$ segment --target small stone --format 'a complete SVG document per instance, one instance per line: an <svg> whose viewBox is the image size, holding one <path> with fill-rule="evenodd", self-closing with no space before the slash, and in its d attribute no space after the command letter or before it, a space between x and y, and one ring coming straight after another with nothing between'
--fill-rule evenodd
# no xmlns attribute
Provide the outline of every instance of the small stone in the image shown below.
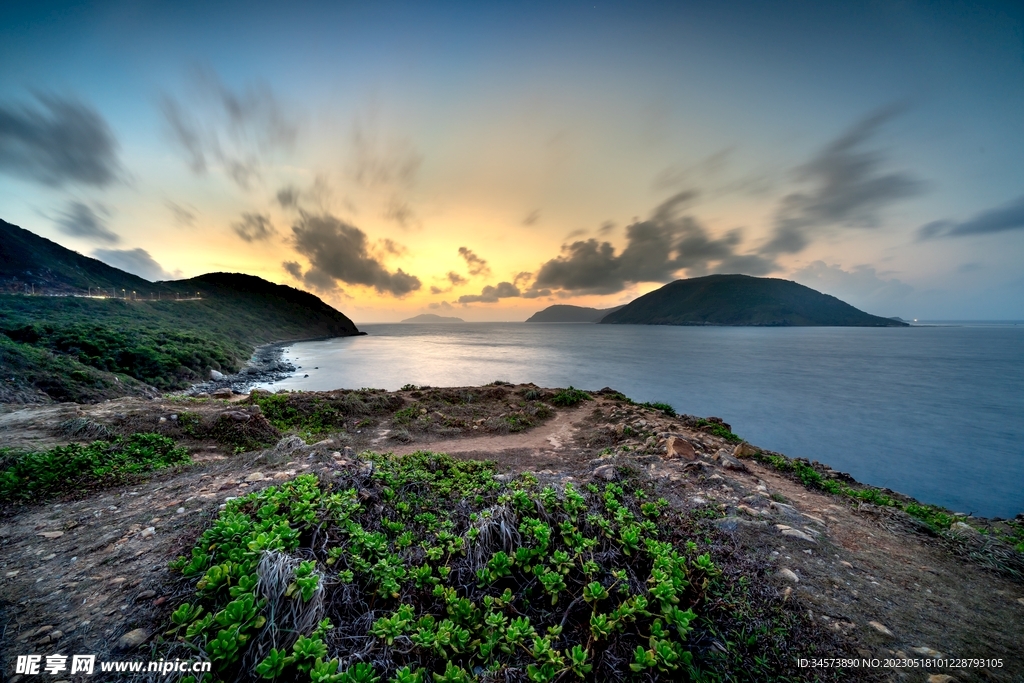
<svg viewBox="0 0 1024 683"><path fill-rule="evenodd" d="M187 510L183 507L179 507L176 511L177 514L184 514L186 511Z"/></svg>
<svg viewBox="0 0 1024 683"><path fill-rule="evenodd" d="M232 397L234 392L229 388L222 388L218 389L210 394L211 398L224 399L228 399Z"/></svg>
<svg viewBox="0 0 1024 683"><path fill-rule="evenodd" d="M254 482L261 481L265 479L265 475L261 472L256 471L252 473L245 478L245 482Z"/></svg>
<svg viewBox="0 0 1024 683"><path fill-rule="evenodd" d="M970 525L963 522L955 522L950 527L950 532L958 536L976 536L980 535L976 529Z"/></svg>
<svg viewBox="0 0 1024 683"><path fill-rule="evenodd" d="M720 462L724 468L737 471L747 471L747 467L738 459L728 454L723 454L720 459Z"/></svg>
<svg viewBox="0 0 1024 683"><path fill-rule="evenodd" d="M742 442L735 447L732 455L738 458L754 456L760 452L760 451L748 443L746 442Z"/></svg>
<svg viewBox="0 0 1024 683"><path fill-rule="evenodd" d="M791 570L787 568L782 568L778 571L778 575L782 578L788 581L795 583L799 582L799 578L796 573Z"/></svg>
<svg viewBox="0 0 1024 683"><path fill-rule="evenodd" d="M136 599L139 600L143 600L155 597L156 593L154 590L146 590L139 593Z"/></svg>
<svg viewBox="0 0 1024 683"><path fill-rule="evenodd" d="M1017 602L1021 604L1022 605L1024 605L1024 597L1020 598L1017 598Z"/></svg>
<svg viewBox="0 0 1024 683"><path fill-rule="evenodd" d="M934 659L944 659L943 655L939 652L931 648L924 646L918 647L911 648L911 651L923 657Z"/></svg>
<svg viewBox="0 0 1024 683"><path fill-rule="evenodd" d="M690 461L696 460L696 453L692 445L684 439L672 435L666 442L666 458L680 458Z"/></svg>
<svg viewBox="0 0 1024 683"><path fill-rule="evenodd" d="M115 649L124 650L132 649L140 645L150 638L150 633L146 630L142 628L138 628L124 634L116 643Z"/></svg>
<svg viewBox="0 0 1024 683"><path fill-rule="evenodd" d="M63 631L59 630L55 630L48 634L51 642L61 639L64 635Z"/></svg>
<svg viewBox="0 0 1024 683"><path fill-rule="evenodd" d="M818 543L815 539L805 532L791 528L780 531L782 535L800 539L812 543Z"/></svg>
<svg viewBox="0 0 1024 683"><path fill-rule="evenodd" d="M54 539L59 538L64 535L64 531L50 531L46 532L41 532L36 535L41 536L47 539Z"/></svg>
<svg viewBox="0 0 1024 683"><path fill-rule="evenodd" d="M10 571L5 574L6 578L12 578L16 576L20 573L21 570L12 570L14 571Z"/></svg>
<svg viewBox="0 0 1024 683"><path fill-rule="evenodd" d="M868 624L877 631L882 634L888 636L893 637L894 635L888 628L879 622L875 621L869 621Z"/></svg>
<svg viewBox="0 0 1024 683"><path fill-rule="evenodd" d="M946 674L930 674L927 680L927 683L956 683L956 679L950 675Z"/></svg>
<svg viewBox="0 0 1024 683"><path fill-rule="evenodd" d="M161 597L156 598L153 602L153 606L159 606L163 604L167 601L166 597L161 596Z"/></svg>
<svg viewBox="0 0 1024 683"><path fill-rule="evenodd" d="M141 532L141 537L146 538L155 535L155 527L150 526L145 529Z"/></svg>
<svg viewBox="0 0 1024 683"><path fill-rule="evenodd" d="M615 465L608 464L597 467L593 472L593 475L608 481L612 481L616 480L618 476L617 469Z"/></svg>

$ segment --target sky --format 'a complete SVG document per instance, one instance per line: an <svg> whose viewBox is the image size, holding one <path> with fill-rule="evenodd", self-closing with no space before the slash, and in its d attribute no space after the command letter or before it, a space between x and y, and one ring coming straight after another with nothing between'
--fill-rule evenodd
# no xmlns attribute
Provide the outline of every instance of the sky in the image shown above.
<svg viewBox="0 0 1024 683"><path fill-rule="evenodd" d="M479 321L518 321L556 302L602 308L621 305L674 279L726 272L791 279L878 315L925 319L1024 319L1024 5L1018 2L515 2L336 2L324 3L4 2L0 17L0 218L150 280L186 278L214 271L244 272L312 291L359 323L395 321L425 312Z"/></svg>

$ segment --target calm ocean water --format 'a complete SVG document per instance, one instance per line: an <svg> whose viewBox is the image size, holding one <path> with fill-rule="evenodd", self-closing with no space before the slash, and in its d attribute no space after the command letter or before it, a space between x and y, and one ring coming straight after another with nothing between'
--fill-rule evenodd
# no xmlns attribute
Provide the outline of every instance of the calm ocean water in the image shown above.
<svg viewBox="0 0 1024 683"><path fill-rule="evenodd" d="M944 326L882 329L831 328L674 327L577 324L471 323L463 324L381 324L361 326L369 336L297 343L285 350L285 357L302 367L293 377L265 387L271 389L398 388L407 383L436 386L480 385L499 379L551 387L572 385L594 390L609 386L639 401L664 401L686 414L720 416L751 443L790 455L822 461L866 483L883 486L962 512L1009 518L1024 510L1024 324Z"/></svg>

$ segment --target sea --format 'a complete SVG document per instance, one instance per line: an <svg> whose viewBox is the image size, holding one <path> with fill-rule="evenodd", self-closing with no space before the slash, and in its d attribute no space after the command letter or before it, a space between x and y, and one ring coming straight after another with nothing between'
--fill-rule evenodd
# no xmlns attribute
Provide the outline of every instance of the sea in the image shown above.
<svg viewBox="0 0 1024 683"><path fill-rule="evenodd" d="M359 326L368 335L297 343L284 348L284 357L299 368L291 377L261 386L271 390L322 390L369 387L395 390L405 385L454 386L482 385L497 380L551 387L612 388L637 401L665 402L681 413L722 417L742 438L762 448L822 462L865 483L888 488L955 511L1008 519L1024 511L1024 321L1012 322L945 322L901 328L761 327L694 327L544 323L372 324Z"/></svg>

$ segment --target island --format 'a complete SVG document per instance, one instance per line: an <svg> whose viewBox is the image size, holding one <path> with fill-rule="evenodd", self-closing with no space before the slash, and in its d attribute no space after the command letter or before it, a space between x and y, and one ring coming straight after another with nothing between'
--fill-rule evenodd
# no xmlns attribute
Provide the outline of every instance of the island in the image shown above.
<svg viewBox="0 0 1024 683"><path fill-rule="evenodd" d="M434 314L422 314L400 321L402 323L461 323L466 322L462 319L457 317L451 317L441 316Z"/></svg>
<svg viewBox="0 0 1024 683"><path fill-rule="evenodd" d="M677 280L638 298L601 319L603 324L758 326L847 326L870 327L907 327L907 323L866 313L838 299L792 281L735 274L724 274Z"/></svg>
<svg viewBox="0 0 1024 683"><path fill-rule="evenodd" d="M560 322L583 323L595 323L599 321L610 313L619 310L622 306L604 309L600 309L570 305L555 304L532 315L526 322Z"/></svg>

